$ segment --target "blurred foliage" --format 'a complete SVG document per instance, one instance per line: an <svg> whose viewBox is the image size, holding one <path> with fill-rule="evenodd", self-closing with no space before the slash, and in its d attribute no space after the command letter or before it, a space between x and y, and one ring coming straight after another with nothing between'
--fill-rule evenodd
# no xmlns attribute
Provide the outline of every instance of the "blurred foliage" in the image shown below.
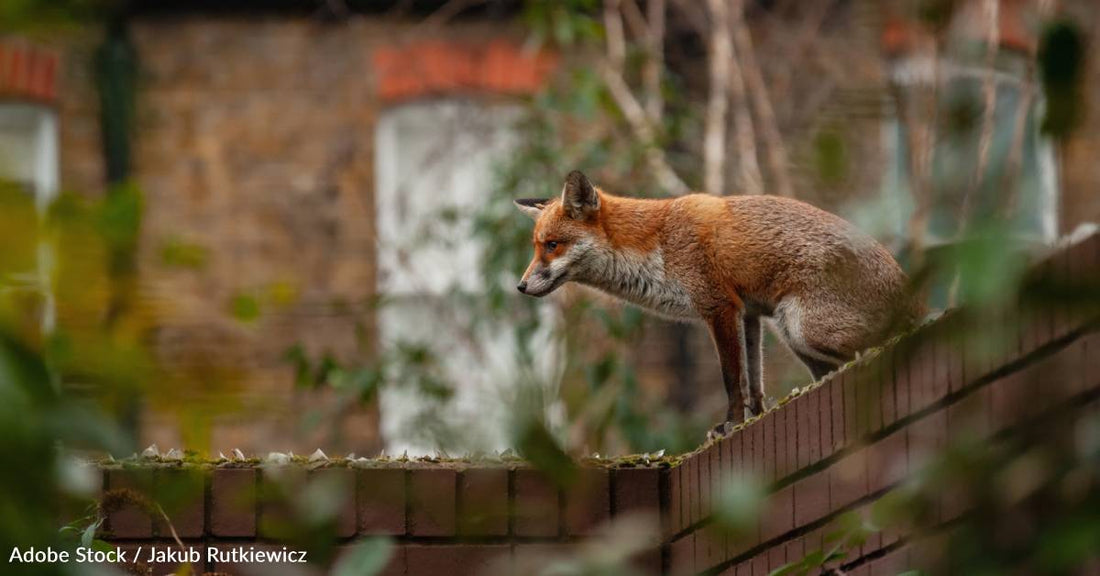
<svg viewBox="0 0 1100 576"><path fill-rule="evenodd" d="M85 506L96 484L88 478L94 472L74 459L73 451L90 450L124 453L132 448L128 437L108 414L145 380L150 364L141 344L140 320L120 321L110 327L103 321L110 284L112 247L129 244L127 209L133 198L111 199L92 204L65 196L48 215L38 215L31 196L16 186L2 185L0 191L0 230L5 248L0 256L0 438L0 458L6 470L18 470L18 474L0 474L0 546L8 551L16 546L72 550L81 542L90 543L99 519L93 516L70 524L58 532L58 520ZM59 321L54 332L43 332L40 320L50 295L56 299ZM27 574L76 573L79 566L26 565ZM43 253L52 255L52 273L45 287L36 271ZM72 382L97 388L101 393L89 398L66 390ZM118 226L123 232L102 234L106 221ZM81 538L70 537L79 529Z"/></svg>
<svg viewBox="0 0 1100 576"><path fill-rule="evenodd" d="M100 20L122 4L123 0L6 0L0 4L0 32L16 31L25 34L54 34L63 29L82 27Z"/></svg>
<svg viewBox="0 0 1100 576"><path fill-rule="evenodd" d="M231 313L233 317L242 322L249 323L258 319L261 312L259 303L256 297L250 294L236 294L231 301Z"/></svg>
<svg viewBox="0 0 1100 576"><path fill-rule="evenodd" d="M562 46L571 46L597 40L603 37L602 27L597 17L600 4L599 0L531 0L524 5L524 20L534 40L539 43L549 42Z"/></svg>
<svg viewBox="0 0 1100 576"><path fill-rule="evenodd" d="M165 266L185 269L198 270L205 268L209 259L209 252L207 248L201 245L189 242L181 238L173 237L165 240L161 247L161 261Z"/></svg>
<svg viewBox="0 0 1100 576"><path fill-rule="evenodd" d="M365 540L355 545L334 567L332 572L333 576L361 576L381 573L388 563L393 554L392 545L387 539L377 538Z"/></svg>

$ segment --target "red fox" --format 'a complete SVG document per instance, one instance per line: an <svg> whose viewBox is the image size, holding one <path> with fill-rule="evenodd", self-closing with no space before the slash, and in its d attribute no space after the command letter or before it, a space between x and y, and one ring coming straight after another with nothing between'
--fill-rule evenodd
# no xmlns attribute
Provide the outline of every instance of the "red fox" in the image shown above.
<svg viewBox="0 0 1100 576"><path fill-rule="evenodd" d="M748 386L748 410L754 415L764 412L762 372L762 318L772 319L776 333L809 369L815 381L882 339L897 321L915 323L922 309L908 293L906 276L888 250L841 218L797 200L771 196L715 196L697 193L672 199L637 199L613 196L595 187L581 171L568 174L560 199L516 199L517 207L536 221L533 237L535 254L517 287L521 293L542 298L569 281L593 287L659 315L678 320L702 320L709 329L718 353L728 400L727 422L740 422L746 414L742 382Z"/></svg>

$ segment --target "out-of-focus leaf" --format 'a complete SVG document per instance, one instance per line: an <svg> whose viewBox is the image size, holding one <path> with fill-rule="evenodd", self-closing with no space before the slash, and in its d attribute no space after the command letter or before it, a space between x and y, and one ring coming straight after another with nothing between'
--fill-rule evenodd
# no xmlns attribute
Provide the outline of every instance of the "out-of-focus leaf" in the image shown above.
<svg viewBox="0 0 1100 576"><path fill-rule="evenodd" d="M167 266L195 270L203 269L208 261L209 251L203 246L173 237L165 241L161 248L161 262Z"/></svg>
<svg viewBox="0 0 1100 576"><path fill-rule="evenodd" d="M299 289L294 283L287 281L279 281L271 284L267 287L267 297L272 304L279 307L286 307L295 303L299 297Z"/></svg>
<svg viewBox="0 0 1100 576"><path fill-rule="evenodd" d="M82 532L80 541L82 546L90 548L93 544L96 532L102 523L102 519L99 519L94 522L90 523L86 529Z"/></svg>
<svg viewBox="0 0 1100 576"><path fill-rule="evenodd" d="M781 567L770 572L768 576L785 576L804 573L803 562L792 562L794 563L789 563Z"/></svg>
<svg viewBox="0 0 1100 576"><path fill-rule="evenodd" d="M516 439L516 445L521 455L537 468L546 474L559 486L568 486L574 481L577 472L575 463L562 449L541 421L535 418L529 418L521 427Z"/></svg>
<svg viewBox="0 0 1100 576"><path fill-rule="evenodd" d="M108 192L100 209L99 219L98 223L100 232L108 245L117 250L130 250L136 245L142 220L143 199L140 189L132 183L125 183L113 187Z"/></svg>
<svg viewBox="0 0 1100 576"><path fill-rule="evenodd" d="M354 545L350 551L346 553L334 567L332 572L333 576L372 576L380 573L388 565L393 553L391 540L383 538L371 538Z"/></svg>
<svg viewBox="0 0 1100 576"><path fill-rule="evenodd" d="M16 387L29 398L40 404L50 403L56 400L55 391L51 385L51 377L45 364L33 351L4 331L0 329L0 382L7 386Z"/></svg>
<svg viewBox="0 0 1100 576"><path fill-rule="evenodd" d="M241 322L250 323L259 318L261 311L260 304L256 297L248 294L239 294L233 297L231 304L231 312L234 317Z"/></svg>
<svg viewBox="0 0 1100 576"><path fill-rule="evenodd" d="M848 168L848 155L846 145L841 134L834 130L824 130L819 132L814 141L814 156L815 166L818 176L822 182L828 185L840 184L847 176Z"/></svg>
<svg viewBox="0 0 1100 576"><path fill-rule="evenodd" d="M746 533L754 528L759 517L765 494L763 488L757 480L749 478L734 478L728 480L714 511L714 517L719 526L729 532L736 534Z"/></svg>
<svg viewBox="0 0 1100 576"><path fill-rule="evenodd" d="M93 550L106 553L107 552L111 552L117 549L115 546L108 542L100 539L93 539L90 546Z"/></svg>

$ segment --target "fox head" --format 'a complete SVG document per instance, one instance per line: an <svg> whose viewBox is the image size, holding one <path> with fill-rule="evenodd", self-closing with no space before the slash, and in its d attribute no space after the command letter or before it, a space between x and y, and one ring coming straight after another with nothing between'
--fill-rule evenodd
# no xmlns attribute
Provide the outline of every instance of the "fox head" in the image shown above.
<svg viewBox="0 0 1100 576"><path fill-rule="evenodd" d="M581 280L602 243L603 233L599 221L601 199L600 194L584 174L574 170L567 176L560 199L521 199L515 201L516 207L536 221L533 236L534 256L517 286L518 292L537 297L545 296L569 280Z"/></svg>

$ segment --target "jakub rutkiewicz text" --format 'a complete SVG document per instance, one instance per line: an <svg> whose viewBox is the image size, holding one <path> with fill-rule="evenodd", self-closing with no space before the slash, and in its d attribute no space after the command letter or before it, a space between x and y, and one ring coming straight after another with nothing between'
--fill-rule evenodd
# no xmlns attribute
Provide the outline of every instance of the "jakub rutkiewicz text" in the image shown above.
<svg viewBox="0 0 1100 576"><path fill-rule="evenodd" d="M32 547L26 549L14 548L9 557L9 564L22 563L133 563L142 562L163 564L194 563L203 559L203 549L191 547L161 546L139 547L135 550L122 551L118 549L107 551L83 547L79 547L74 550L37 549ZM205 548L205 558L206 562L247 563L306 563L307 552L303 551L291 550L285 547L278 549L262 549L238 547L222 548L212 546Z"/></svg>

